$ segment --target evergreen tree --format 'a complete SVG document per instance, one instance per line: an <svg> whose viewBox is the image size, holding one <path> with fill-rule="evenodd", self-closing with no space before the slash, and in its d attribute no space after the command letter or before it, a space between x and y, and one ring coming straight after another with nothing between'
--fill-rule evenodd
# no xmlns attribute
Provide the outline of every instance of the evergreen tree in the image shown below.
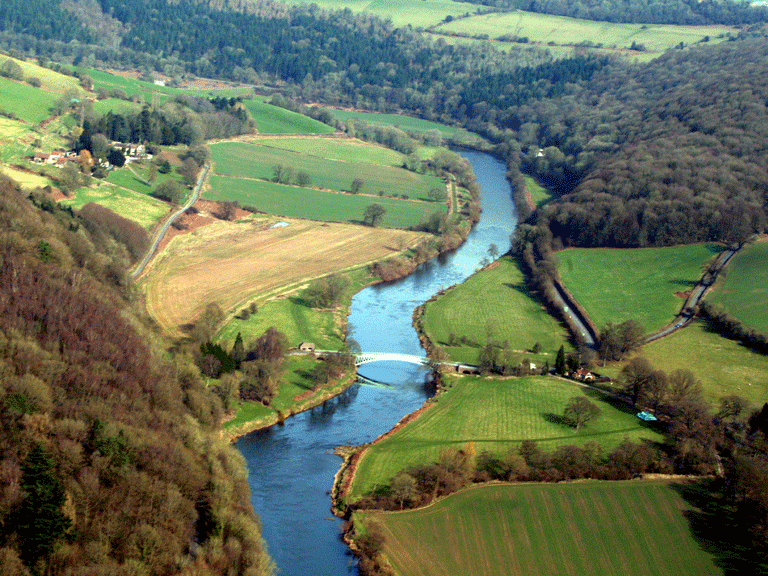
<svg viewBox="0 0 768 576"><path fill-rule="evenodd" d="M556 373L561 375L565 373L566 369L566 358L564 350L564 346L561 345L559 349L556 357L555 368Z"/></svg>
<svg viewBox="0 0 768 576"><path fill-rule="evenodd" d="M27 566L34 569L37 562L47 556L52 550L56 541L63 537L71 522L69 518L61 512L61 508L65 501L64 490L55 473L53 460L39 441L31 450L22 466L23 475L21 485L25 497L18 511L16 530L21 543L21 558Z"/></svg>
<svg viewBox="0 0 768 576"><path fill-rule="evenodd" d="M238 332L235 340L231 354L235 365L235 369L239 369L241 364L245 358L244 344L242 336L240 332Z"/></svg>

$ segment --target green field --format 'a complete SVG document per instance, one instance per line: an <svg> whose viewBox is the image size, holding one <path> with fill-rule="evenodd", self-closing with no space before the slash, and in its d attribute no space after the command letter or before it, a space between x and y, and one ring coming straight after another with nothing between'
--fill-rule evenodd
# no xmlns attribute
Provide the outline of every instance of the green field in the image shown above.
<svg viewBox="0 0 768 576"><path fill-rule="evenodd" d="M531 196L532 202L537 209L540 208L555 198L553 194L546 188L538 183L535 179L530 176L525 175L523 176L527 189Z"/></svg>
<svg viewBox="0 0 768 576"><path fill-rule="evenodd" d="M82 188L78 190L73 198L68 198L61 201L61 205L68 205L75 209L79 209L87 203L92 202L102 205L122 216L138 223L149 230L169 212L169 206L161 201L145 195L120 188L115 186L102 185L95 188Z"/></svg>
<svg viewBox="0 0 768 576"><path fill-rule="evenodd" d="M581 20L568 17L518 11L505 13L493 13L455 20L439 25L436 30L443 33L476 36L486 35L492 39L508 36L526 37L532 42L546 44L550 42L560 45L574 45L585 42L622 49L629 48L633 42L644 45L646 50L658 52L671 48L682 42L687 45L698 42L708 35L711 42L722 41L716 37L733 31L727 26L686 26L645 24L627 24Z"/></svg>
<svg viewBox="0 0 768 576"><path fill-rule="evenodd" d="M713 244L692 245L662 248L628 249L570 249L558 252L559 270L563 283L600 329L610 321L617 324L629 319L635 319L642 323L648 333L654 332L669 323L679 312L684 302L683 298L675 296L675 292L683 292L689 290L698 282L707 266L724 247Z"/></svg>
<svg viewBox="0 0 768 576"><path fill-rule="evenodd" d="M55 103L59 95L41 90L28 85L0 77L0 109L32 124L37 124L51 115L50 109Z"/></svg>
<svg viewBox="0 0 768 576"><path fill-rule="evenodd" d="M260 134L321 134L334 132L333 128L323 123L298 113L265 103L258 100L244 100L243 104L256 121L257 129Z"/></svg>
<svg viewBox="0 0 768 576"><path fill-rule="evenodd" d="M655 367L669 373L676 369L690 369L703 384L705 399L717 407L722 396L734 394L744 397L758 407L768 400L768 357L748 349L735 342L708 331L702 320L696 320L687 327L668 336L646 345L640 351ZM610 375L617 375L621 366L616 366L611 369L599 369Z"/></svg>
<svg viewBox="0 0 768 576"><path fill-rule="evenodd" d="M431 188L442 188L446 185L440 178L414 173L401 168L370 163L318 157L313 151L313 139L300 139L305 145L303 153L256 144L239 142L227 142L210 145L216 174L241 178L271 180L273 176L273 166L278 165L294 168L296 173L303 171L310 175L312 187L336 191L349 191L353 180L359 177L363 182L362 193L377 195L381 190L386 196L403 195L412 199L428 200L428 193ZM339 146L349 146L350 157L354 159L364 148L352 141ZM339 147L336 151L337 156L344 154ZM364 152L368 159L375 152Z"/></svg>
<svg viewBox="0 0 768 576"><path fill-rule="evenodd" d="M452 360L476 364L479 348L459 345L458 340L465 336L470 341L482 346L487 342L487 328L489 323L493 330L492 339L501 342L507 341L512 349L522 352L531 349L536 342L541 343L542 351L550 355L526 355L533 360L542 362L548 359L554 365L554 354L560 346L568 341L568 332L530 295L522 274L515 260L504 256L495 268L481 271L426 305L423 317L423 327L430 339L444 350ZM454 346L448 346L450 334L454 334Z"/></svg>
<svg viewBox="0 0 768 576"><path fill-rule="evenodd" d="M351 119L357 119L373 125L384 126L393 126L407 132L423 133L432 131L439 134L444 138L449 138L461 143L477 142L482 141L481 137L468 131L405 115L391 114L382 114L369 112L338 110L331 110L332 114L342 122Z"/></svg>
<svg viewBox="0 0 768 576"><path fill-rule="evenodd" d="M717 557L704 548L692 531L688 518L698 512L681 494L686 488L663 481L636 480L621 482L588 482L563 484L489 485L471 488L452 495L425 509L387 513L356 513L355 520L379 525L385 537L383 552L398 573L410 576L437 576L452 575L473 576L542 576L563 575L584 576L647 575L712 576L725 574ZM727 549L718 552L727 557Z"/></svg>
<svg viewBox="0 0 768 576"><path fill-rule="evenodd" d="M100 114L106 115L110 112L123 115L133 113L138 113L141 109L141 105L135 102L114 98L106 98L106 99L95 102L93 106L94 110Z"/></svg>
<svg viewBox="0 0 768 576"><path fill-rule="evenodd" d="M717 288L707 299L713 302L720 304L732 315L751 327L763 333L768 333L768 242L762 241L744 247L741 251L737 253L728 265L725 278L718 281Z"/></svg>
<svg viewBox="0 0 768 576"><path fill-rule="evenodd" d="M393 228L406 228L427 219L431 213L438 211L445 212L447 208L442 204L409 201L360 195L341 194L332 192L281 185L261 180L252 180L219 176L211 176L210 181L211 189L202 195L207 199L223 201L237 201L242 206L253 207L262 212L281 216L310 219L322 221L362 223L365 208L375 202L385 207L386 213L380 225Z"/></svg>
<svg viewBox="0 0 768 576"><path fill-rule="evenodd" d="M478 5L448 0L289 0L282 0L287 4L315 4L323 10L336 10L349 9L355 12L365 12L386 19L390 19L395 26L404 26L410 24L415 27L427 27L435 25L444 20L448 15L459 16L468 13L475 13L478 9Z"/></svg>
<svg viewBox="0 0 768 576"><path fill-rule="evenodd" d="M606 451L611 450L627 437L636 441L643 438L661 442L662 436L637 419L633 410L621 404L614 406L604 401L603 397L570 382L550 377L539 376L501 380L476 377L460 378L438 398L437 404L427 410L411 423L367 449L360 461L349 494L351 499L364 495L378 485L388 483L397 472L411 465L438 460L441 448L460 449L468 442L474 442L477 453L487 450L501 454L518 447L523 440L535 440L546 452L562 445L581 445L591 440L595 441ZM569 399L578 395L586 395L601 408L602 415L577 432L559 420Z"/></svg>
<svg viewBox="0 0 768 576"><path fill-rule="evenodd" d="M386 166L401 167L404 161L404 155L394 150L355 139L305 138L264 138L258 140L258 144L269 147L317 157L323 159L342 162L365 163Z"/></svg>
<svg viewBox="0 0 768 576"><path fill-rule="evenodd" d="M25 81L31 77L38 78L41 83L41 89L47 91L62 94L69 91L74 91L80 94L84 93L77 78L56 72L48 68L40 66L36 62L12 59L22 68ZM0 56L0 63L4 62L4 58Z"/></svg>

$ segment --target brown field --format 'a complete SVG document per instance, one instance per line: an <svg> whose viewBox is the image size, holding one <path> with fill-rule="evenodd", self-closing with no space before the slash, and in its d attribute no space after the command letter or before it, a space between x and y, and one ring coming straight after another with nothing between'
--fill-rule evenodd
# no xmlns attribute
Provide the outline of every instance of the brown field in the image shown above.
<svg viewBox="0 0 768 576"><path fill-rule="evenodd" d="M283 219L290 226L279 228L269 228L275 219L251 218L234 223L219 221L175 237L150 265L142 278L148 312L170 336L181 336L181 327L195 319L210 302L217 302L227 314L235 311L239 306L256 298L272 298L282 296L298 289L311 279L334 271L352 269L396 253L403 244L413 245L422 234L398 230L374 228L345 224Z"/></svg>

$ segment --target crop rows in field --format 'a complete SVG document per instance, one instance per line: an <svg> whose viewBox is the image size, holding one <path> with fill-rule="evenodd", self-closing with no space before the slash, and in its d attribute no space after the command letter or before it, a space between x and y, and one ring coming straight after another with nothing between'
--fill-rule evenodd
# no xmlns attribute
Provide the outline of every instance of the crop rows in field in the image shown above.
<svg viewBox="0 0 768 576"><path fill-rule="evenodd" d="M427 508L407 512L357 514L355 520L380 525L385 537L383 551L398 573L413 576L441 576L447 574L460 574L464 576L519 575L529 576L574 575L612 576L617 574L699 576L724 574L710 553L702 549L690 529L686 514L691 508L675 487L660 481L633 481L629 482L590 482L571 484L500 485L476 487L457 493Z"/></svg>
<svg viewBox="0 0 768 576"><path fill-rule="evenodd" d="M217 175L267 180L272 180L274 165L293 167L296 173L303 171L310 175L312 186L335 191L349 191L355 178L363 180L362 193L377 195L381 190L386 196L403 195L409 198L427 200L430 188L442 188L446 185L440 178L419 174L389 165L376 164L370 160L381 158L383 153L367 150L358 143L348 143L341 141L319 145L325 148L335 147L334 158L327 158L314 154L312 139L302 139L305 144L304 152L300 152L256 144L237 142L218 143L211 146L212 155ZM343 156L346 145L352 158L358 157L369 158L365 161L350 161L333 159Z"/></svg>
<svg viewBox="0 0 768 576"><path fill-rule="evenodd" d="M476 362L479 348L488 341L488 329L492 329L491 340L501 342L507 342L513 350L523 351L531 349L536 342L540 343L542 350L551 354L550 363L554 364L554 354L560 346L568 340L568 333L557 321L542 308L541 304L530 295L522 273L516 261L508 257L498 259L498 265L493 268L479 272L426 305L423 320L423 327L432 342L438 345L455 361ZM479 346L474 348L462 346L462 338ZM449 345L453 333L453 345Z"/></svg>
<svg viewBox="0 0 768 576"><path fill-rule="evenodd" d="M768 242L762 241L744 247L733 259L729 264L725 278L719 281L717 288L709 298L712 301L723 305L727 311L747 325L763 333L768 333Z"/></svg>
<svg viewBox="0 0 768 576"><path fill-rule="evenodd" d="M674 295L690 290L700 279L707 266L723 248L714 244L697 244L693 245L661 248L627 249L569 249L557 253L560 275L563 283L600 329L610 321L617 324L629 319L637 319L649 334L670 323L679 312L684 302L684 294Z"/></svg>
<svg viewBox="0 0 768 576"><path fill-rule="evenodd" d="M413 464L436 461L442 448L457 450L472 441L478 453L485 450L501 454L518 447L524 440L535 440L546 452L566 444L581 445L593 439L607 452L627 437L635 441L644 438L660 441L662 436L636 419L633 411L605 402L603 397L574 384L557 379L539 376L504 380L491 380L483 378L462 378L441 396L437 404L424 412L420 417L390 436L368 448L360 461L350 492L352 498L364 495L376 485L388 483L397 472ZM562 423L561 417L569 398L585 394L601 408L602 415L578 431Z"/></svg>

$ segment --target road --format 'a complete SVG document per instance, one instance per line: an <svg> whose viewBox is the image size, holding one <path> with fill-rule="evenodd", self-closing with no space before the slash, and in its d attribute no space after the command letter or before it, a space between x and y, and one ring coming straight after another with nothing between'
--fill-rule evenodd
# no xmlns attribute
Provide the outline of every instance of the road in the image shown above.
<svg viewBox="0 0 768 576"><path fill-rule="evenodd" d="M164 237L171 224L189 208L196 202L199 197L203 184L210 168L210 164L206 163L200 173L195 187L190 197L182 207L168 218L158 233L153 243L144 258L133 271L129 273L128 277L132 280L136 279L144 270L146 266L154 255L160 243Z"/></svg>

